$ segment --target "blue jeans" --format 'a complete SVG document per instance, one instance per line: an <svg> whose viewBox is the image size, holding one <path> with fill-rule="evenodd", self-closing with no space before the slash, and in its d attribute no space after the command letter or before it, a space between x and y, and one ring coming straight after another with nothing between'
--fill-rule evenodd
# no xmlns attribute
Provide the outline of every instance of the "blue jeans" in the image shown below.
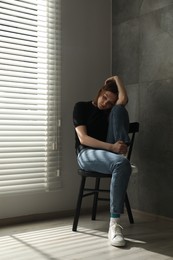
<svg viewBox="0 0 173 260"><path fill-rule="evenodd" d="M120 214L124 212L124 201L127 188L131 172L131 167L130 163L127 158L120 154L113 153L106 150L94 149L87 148L80 151L77 157L78 165L79 163L80 168L88 171L92 171L101 172L107 174L112 174L110 186L110 212ZM119 140L123 141L128 144L130 139L128 135L129 121L128 113L124 107L119 105L113 107L110 114L108 131L107 136L107 142L114 143Z"/></svg>

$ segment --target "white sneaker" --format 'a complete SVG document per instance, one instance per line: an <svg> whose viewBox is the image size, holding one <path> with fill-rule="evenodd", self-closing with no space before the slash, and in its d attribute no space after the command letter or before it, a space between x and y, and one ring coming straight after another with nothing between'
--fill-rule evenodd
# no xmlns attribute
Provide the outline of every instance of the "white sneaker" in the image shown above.
<svg viewBox="0 0 173 260"><path fill-rule="evenodd" d="M112 246L120 247L125 246L126 243L123 236L122 231L123 228L118 224L117 223L109 227L108 237L110 242Z"/></svg>

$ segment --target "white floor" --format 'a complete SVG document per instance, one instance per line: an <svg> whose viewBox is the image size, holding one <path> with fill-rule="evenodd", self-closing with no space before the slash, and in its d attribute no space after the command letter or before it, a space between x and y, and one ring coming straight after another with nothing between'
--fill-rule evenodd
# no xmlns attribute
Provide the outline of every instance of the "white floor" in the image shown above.
<svg viewBox="0 0 173 260"><path fill-rule="evenodd" d="M125 248L118 248L110 246L107 238L108 220L108 215L101 213L98 216L96 221L91 221L89 216L81 216L77 232L71 232L73 218L69 218L31 223L5 227L1 227L0 232L0 260L55 260L98 260L111 260L115 259L130 260L164 260L173 259L173 221L165 220L159 220L153 217L145 216L134 212L135 224L129 224L127 216L125 214L122 219L122 224L124 228L124 234L127 241L127 244Z"/></svg>

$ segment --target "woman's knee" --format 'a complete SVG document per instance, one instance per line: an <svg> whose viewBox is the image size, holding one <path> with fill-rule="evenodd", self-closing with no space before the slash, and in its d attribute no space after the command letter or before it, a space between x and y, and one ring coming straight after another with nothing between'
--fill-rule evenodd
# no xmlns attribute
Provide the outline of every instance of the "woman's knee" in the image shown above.
<svg viewBox="0 0 173 260"><path fill-rule="evenodd" d="M115 166L116 171L118 170L119 172L123 172L125 174L130 176L131 172L131 165L129 161L126 157L122 156L119 162Z"/></svg>
<svg viewBox="0 0 173 260"><path fill-rule="evenodd" d="M113 107L111 111L111 113L116 114L127 113L127 112L126 108L122 105L117 105L113 106Z"/></svg>
<svg viewBox="0 0 173 260"><path fill-rule="evenodd" d="M124 168L125 166L128 171L130 175L131 173L131 165L129 160L125 157L123 161Z"/></svg>

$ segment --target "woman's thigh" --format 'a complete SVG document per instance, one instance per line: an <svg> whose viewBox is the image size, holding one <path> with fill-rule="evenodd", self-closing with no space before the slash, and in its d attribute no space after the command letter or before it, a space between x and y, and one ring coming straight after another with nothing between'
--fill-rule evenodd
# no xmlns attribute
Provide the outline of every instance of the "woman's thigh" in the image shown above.
<svg viewBox="0 0 173 260"><path fill-rule="evenodd" d="M79 153L77 158L79 166L83 169L89 171L95 171L105 173L112 173L112 171L115 165L121 162L124 156L122 155L116 154L105 150L93 149L84 149Z"/></svg>

